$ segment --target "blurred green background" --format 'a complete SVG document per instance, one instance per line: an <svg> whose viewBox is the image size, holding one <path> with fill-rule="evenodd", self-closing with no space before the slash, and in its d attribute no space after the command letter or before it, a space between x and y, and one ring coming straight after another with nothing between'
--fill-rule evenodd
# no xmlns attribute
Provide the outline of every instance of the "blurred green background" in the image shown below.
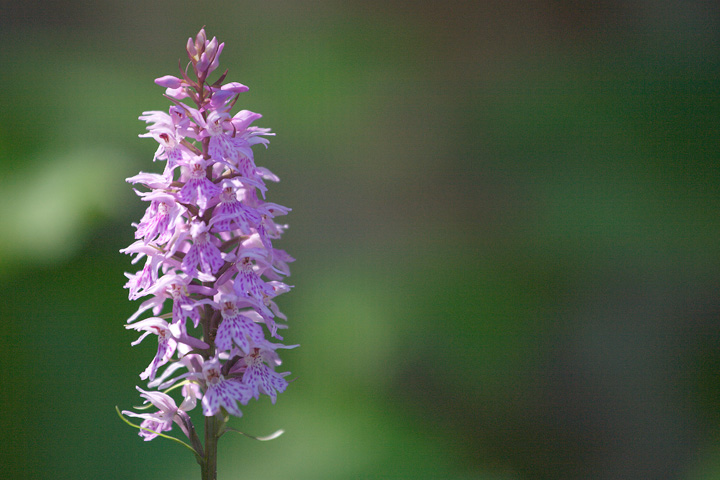
<svg viewBox="0 0 720 480"><path fill-rule="evenodd" d="M20 1L0 2L0 277L1 361L0 477L11 479L195 479L200 471L188 451L162 438L146 444L113 411L138 404L137 377L154 355L152 341L131 349L135 335L122 327L138 305L127 300L124 271L136 271L118 250L128 245L144 207L123 179L141 171L157 171L152 140L136 138L145 128L137 118L144 110L165 110L170 105L152 79L175 72L187 38L203 27L227 44L220 65L230 69L228 79L251 86L237 106L264 114L259 124L277 132L268 151L257 150L257 162L282 177L269 191L269 200L291 207L290 228L279 245L297 258L289 283L297 287L278 301L290 320L286 341L303 345L282 357L296 380L274 407L265 398L248 406L232 426L259 436L283 427L288 433L269 444L226 435L220 443L219 479L720 479L720 129L720 8L713 2L534 1L440 2L391 1L143 2Z"/></svg>

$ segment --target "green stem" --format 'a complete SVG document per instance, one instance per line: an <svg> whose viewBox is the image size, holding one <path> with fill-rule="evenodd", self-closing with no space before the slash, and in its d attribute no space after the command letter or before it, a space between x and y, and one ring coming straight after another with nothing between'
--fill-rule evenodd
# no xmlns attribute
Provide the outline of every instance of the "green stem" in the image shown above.
<svg viewBox="0 0 720 480"><path fill-rule="evenodd" d="M219 433L221 423L215 415L205 417L205 450L204 461L202 465L202 480L217 480L217 445L219 437L218 433Z"/></svg>
<svg viewBox="0 0 720 480"><path fill-rule="evenodd" d="M201 480L217 480L217 446L220 434L220 430L223 422L215 415L205 417L205 437L204 454L201 465ZM213 316L211 309L206 305L201 314L201 322L203 330L203 339L209 346L208 352L203 355L206 360L211 357L215 349L214 344L214 331L216 328L213 321Z"/></svg>

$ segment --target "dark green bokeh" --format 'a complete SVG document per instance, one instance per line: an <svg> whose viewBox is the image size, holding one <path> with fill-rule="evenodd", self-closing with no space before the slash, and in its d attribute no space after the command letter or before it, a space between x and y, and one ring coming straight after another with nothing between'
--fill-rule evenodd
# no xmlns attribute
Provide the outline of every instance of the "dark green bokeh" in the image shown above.
<svg viewBox="0 0 720 480"><path fill-rule="evenodd" d="M214 2L200 11L197 2L96 2L91 5L66 1L3 5L0 25L3 97L0 122L0 283L8 298L1 303L3 405L1 437L2 478L197 478L199 471L188 451L167 441L143 442L113 411L137 404L137 377L153 356L153 345L128 346L136 337L122 327L135 308L122 288L131 260L117 251L133 241L131 222L139 220L143 206L123 179L152 169L153 141L136 137L144 128L137 115L169 106L152 79L175 72L187 38L202 26L227 44L221 60L231 79L251 86L238 105L265 115L259 123L279 134L256 159L283 178L269 190L269 200L292 207L289 231L279 245L297 258L289 282L297 288L278 300L291 321L286 340L303 346L282 356L296 379L273 407L267 400L249 405L234 427L261 436L283 427L287 433L269 444L225 436L220 443L220 478L517 479L720 478L720 322L719 30L718 8L699 2L599 2L580 9L571 2L255 2Z"/></svg>

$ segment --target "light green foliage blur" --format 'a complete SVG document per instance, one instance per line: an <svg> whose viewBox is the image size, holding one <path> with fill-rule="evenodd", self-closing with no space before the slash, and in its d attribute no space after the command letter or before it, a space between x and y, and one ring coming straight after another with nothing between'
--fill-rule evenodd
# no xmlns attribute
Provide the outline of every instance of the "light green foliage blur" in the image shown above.
<svg viewBox="0 0 720 480"><path fill-rule="evenodd" d="M302 345L283 356L293 381L274 407L267 399L249 404L231 426L256 436L284 429L285 435L265 444L231 433L221 439L219 479L437 479L484 480L586 478L719 478L720 356L717 352L720 276L720 216L718 56L710 21L700 14L651 18L634 9L623 31L612 15L597 20L556 11L530 12L511 1L443 6L349 2L244 4L222 1L200 16L196 4L159 2L144 7L136 3L46 6L44 20L32 20L33 7L16 7L2 26L0 140L0 282L6 297L1 303L3 412L0 418L0 478L196 479L199 467L182 447L160 439L145 444L114 412L138 404L138 375L154 355L152 341L130 348L136 337L121 327L138 305L127 301L123 273L135 269L119 250L129 244L145 206L124 180L140 171L160 171L153 140L136 138L146 126L136 118L145 110L166 110L169 103L152 79L176 72L186 39L202 27L227 44L220 62L229 79L250 86L237 105L264 115L256 124L277 132L268 150L256 149L256 160L283 180L269 188L268 200L290 207L289 230L279 245L297 259L288 282L296 287L279 302L290 320L284 343Z"/></svg>

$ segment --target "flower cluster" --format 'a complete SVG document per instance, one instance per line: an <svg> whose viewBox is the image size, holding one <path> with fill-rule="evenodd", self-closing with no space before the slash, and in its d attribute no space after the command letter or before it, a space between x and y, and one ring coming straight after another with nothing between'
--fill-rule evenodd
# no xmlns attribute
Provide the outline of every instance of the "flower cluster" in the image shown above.
<svg viewBox="0 0 720 480"><path fill-rule="evenodd" d="M291 288L283 282L293 258L272 245L288 226L276 223L276 218L287 214L290 209L265 200L266 181L279 181L272 172L255 164L252 145L268 145L269 129L251 126L261 115L244 109L231 116L231 110L247 86L234 82L223 84L227 71L211 84L207 78L216 70L224 44L207 38L203 28L196 37L188 39L187 50L190 61L187 69L180 68L181 77L165 76L154 81L166 89L165 95L172 103L168 112L148 111L138 118L148 123L146 135L159 144L153 160L165 162L163 174L141 173L126 180L137 187L136 192L149 206L135 229L135 242L121 252L134 256L133 263L143 265L136 274L126 274L130 300L147 297L125 327L143 333L133 346L149 336L156 337L158 344L156 355L140 376L154 392L138 389L148 405L159 410L149 413L123 412L143 419L140 435L148 441L177 423L188 438L195 435L188 412L200 403L204 416L243 415L239 406L266 394L274 403L278 394L286 390L288 372L278 373L278 349L294 347L278 343L285 319L274 299ZM179 406L165 390L181 386L183 400Z"/></svg>

